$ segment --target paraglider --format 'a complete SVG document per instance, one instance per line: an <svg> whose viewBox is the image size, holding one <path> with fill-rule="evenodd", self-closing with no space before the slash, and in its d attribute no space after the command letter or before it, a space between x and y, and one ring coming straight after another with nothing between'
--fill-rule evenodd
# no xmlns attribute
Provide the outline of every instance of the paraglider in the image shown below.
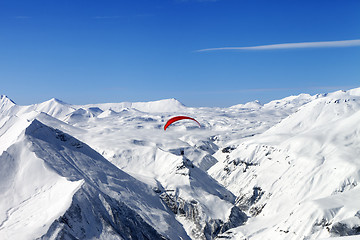
<svg viewBox="0 0 360 240"><path fill-rule="evenodd" d="M199 126L200 127L201 127L200 123L196 120L193 118L185 116L177 116L170 118L167 122L164 127L164 131L166 131L167 127L173 123L177 121L187 119L195 121Z"/></svg>

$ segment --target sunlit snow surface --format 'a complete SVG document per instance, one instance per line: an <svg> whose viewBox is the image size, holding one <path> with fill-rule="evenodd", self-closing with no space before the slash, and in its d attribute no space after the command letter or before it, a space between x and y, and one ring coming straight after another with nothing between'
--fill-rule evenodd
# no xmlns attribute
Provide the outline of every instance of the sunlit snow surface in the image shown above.
<svg viewBox="0 0 360 240"><path fill-rule="evenodd" d="M22 143L12 145L5 154L1 155L0 160L1 165L0 172L1 179L0 186L0 238L5 239L33 239L45 234L51 223L61 215L65 213L66 209L70 206L72 196L79 188L83 181L68 181L51 170L46 165L42 160L37 158L33 152L28 151L27 147L22 145Z"/></svg>
<svg viewBox="0 0 360 240"><path fill-rule="evenodd" d="M257 101L228 108L193 108L184 106L174 99L142 103L110 103L106 104L72 105L53 99L43 103L27 106L16 105L5 96L1 96L0 111L0 161L2 165L0 172L0 239L33 239L45 235L54 238L71 231L89 238L124 239L131 235L120 235L115 232L125 226L114 226L117 215L106 221L107 217L120 202L126 204L120 210L134 216L132 210L142 218L136 218L147 236L162 236L171 239L191 239L222 237L238 239L313 239L360 234L360 190L358 184L360 176L360 89L354 89L346 92L340 91L328 94L292 96L263 105ZM101 221L92 223L102 226L100 232L83 227L85 221L73 219L66 227L60 220L72 215L77 208L81 209L82 219L91 219L91 211L98 211ZM188 120L177 122L164 131L163 126L169 118L177 115L185 115L193 117L201 123L201 127ZM86 210L86 201L100 202ZM82 194L90 194L90 198L84 199ZM106 159L116 166L108 165Z"/></svg>

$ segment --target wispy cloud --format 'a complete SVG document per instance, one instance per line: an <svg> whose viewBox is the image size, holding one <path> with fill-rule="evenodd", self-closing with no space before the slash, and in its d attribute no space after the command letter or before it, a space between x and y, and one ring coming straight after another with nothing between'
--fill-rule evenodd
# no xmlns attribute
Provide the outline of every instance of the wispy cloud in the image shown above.
<svg viewBox="0 0 360 240"><path fill-rule="evenodd" d="M196 52L216 51L225 50L269 50L286 49L307 48L328 48L345 47L349 47L360 46L360 38L355 40L331 41L315 42L290 43L275 44L269 45L264 45L245 47L229 47L211 48L196 50Z"/></svg>

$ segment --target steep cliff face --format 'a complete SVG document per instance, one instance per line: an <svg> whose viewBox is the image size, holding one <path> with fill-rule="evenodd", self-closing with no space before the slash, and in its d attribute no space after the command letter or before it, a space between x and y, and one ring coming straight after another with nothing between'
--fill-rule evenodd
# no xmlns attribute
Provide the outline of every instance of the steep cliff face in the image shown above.
<svg viewBox="0 0 360 240"><path fill-rule="evenodd" d="M177 220L183 224L188 233L192 238L211 239L218 235L219 231L217 228L221 228L227 222L230 224L243 224L246 220L246 216L241 215L242 219L237 219L235 215L229 220L235 198L232 193L227 190L212 179L203 171L194 165L190 160L183 156L179 156L163 150L158 149L153 160L154 177L158 184L157 190L161 198L167 205L177 216ZM218 222L216 228L209 227L212 222ZM146 166L150 169L151 164Z"/></svg>
<svg viewBox="0 0 360 240"><path fill-rule="evenodd" d="M65 213L53 222L46 233L39 239L169 239L169 236L166 237L157 231L138 214L124 203L98 191L86 183L80 190L75 193L72 199L72 203Z"/></svg>

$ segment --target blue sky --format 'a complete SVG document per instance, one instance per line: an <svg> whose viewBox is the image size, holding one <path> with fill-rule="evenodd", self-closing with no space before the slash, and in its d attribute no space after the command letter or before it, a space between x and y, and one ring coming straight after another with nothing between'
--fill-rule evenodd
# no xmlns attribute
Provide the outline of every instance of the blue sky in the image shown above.
<svg viewBox="0 0 360 240"><path fill-rule="evenodd" d="M132 101L148 101L174 97L189 106L229 106L257 99L264 103L269 101L304 92L311 94L360 87L360 44L322 47L283 47L251 50L246 47L293 43L360 40L360 1L356 0L288 0L284 1L250 0L107 0L100 1L88 0L1 0L0 5L0 66L1 94L5 94L19 104L30 104L44 101L54 97L73 104ZM220 49L208 51L197 51L205 49L233 47L241 49Z"/></svg>

